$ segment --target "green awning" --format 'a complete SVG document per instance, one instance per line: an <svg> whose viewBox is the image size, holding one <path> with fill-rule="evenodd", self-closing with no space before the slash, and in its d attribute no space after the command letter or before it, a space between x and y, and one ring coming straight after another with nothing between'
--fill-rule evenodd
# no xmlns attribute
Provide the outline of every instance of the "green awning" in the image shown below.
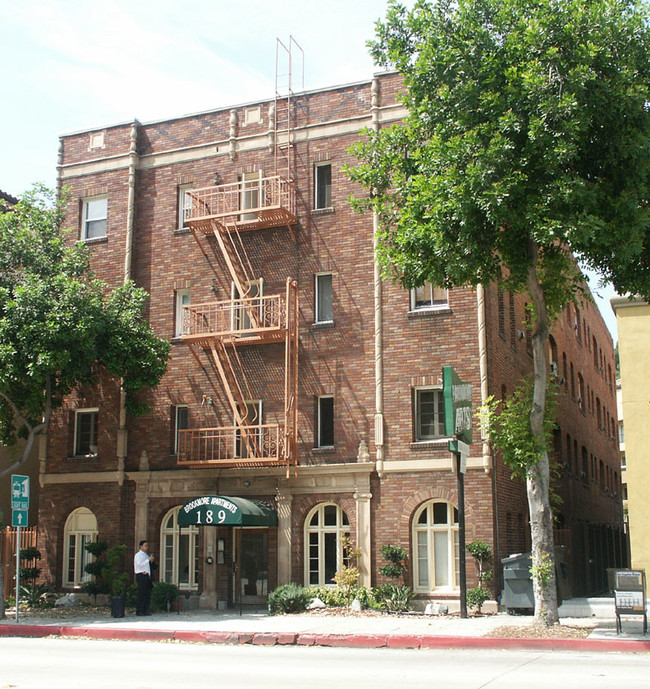
<svg viewBox="0 0 650 689"><path fill-rule="evenodd" d="M278 526L277 511L269 505L260 501L236 497L210 495L194 498L185 503L178 513L178 526Z"/></svg>

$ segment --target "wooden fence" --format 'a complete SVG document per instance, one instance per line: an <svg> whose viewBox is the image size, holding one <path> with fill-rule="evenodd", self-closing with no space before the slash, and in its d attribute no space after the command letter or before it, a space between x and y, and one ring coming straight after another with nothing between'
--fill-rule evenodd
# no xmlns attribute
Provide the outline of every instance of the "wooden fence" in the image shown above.
<svg viewBox="0 0 650 689"><path fill-rule="evenodd" d="M8 527L0 531L0 564L3 568L4 580L4 591L2 592L5 598L11 595L15 595L16 545L16 528ZM36 547L37 539L37 527L20 528L20 548Z"/></svg>

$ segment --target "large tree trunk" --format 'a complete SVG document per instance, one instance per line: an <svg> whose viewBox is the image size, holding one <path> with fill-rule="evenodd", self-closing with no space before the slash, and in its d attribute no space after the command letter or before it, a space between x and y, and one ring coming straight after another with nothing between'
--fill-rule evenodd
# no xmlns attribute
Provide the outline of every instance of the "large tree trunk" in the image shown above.
<svg viewBox="0 0 650 689"><path fill-rule="evenodd" d="M553 518L550 502L550 471L548 454L545 448L539 460L529 473L527 480L527 491L531 528L532 556L534 572L533 583L535 606L535 620L537 624L550 625L559 623L556 584L553 533ZM549 333L545 295L537 274L537 246L530 240L529 249L531 264L528 273L528 289L535 308L535 319L532 341L534 372L533 400L530 415L530 426L532 435L542 447L544 443L544 420L547 391L547 371L546 352Z"/></svg>

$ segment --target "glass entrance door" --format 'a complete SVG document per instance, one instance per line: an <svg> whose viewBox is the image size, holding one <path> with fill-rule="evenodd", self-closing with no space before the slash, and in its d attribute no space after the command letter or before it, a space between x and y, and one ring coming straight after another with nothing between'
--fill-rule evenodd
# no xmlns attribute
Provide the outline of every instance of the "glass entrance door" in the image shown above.
<svg viewBox="0 0 650 689"><path fill-rule="evenodd" d="M240 601L240 595L242 604L266 604L268 593L268 529L235 529L235 559L237 566L234 578L235 593L234 600L236 606Z"/></svg>

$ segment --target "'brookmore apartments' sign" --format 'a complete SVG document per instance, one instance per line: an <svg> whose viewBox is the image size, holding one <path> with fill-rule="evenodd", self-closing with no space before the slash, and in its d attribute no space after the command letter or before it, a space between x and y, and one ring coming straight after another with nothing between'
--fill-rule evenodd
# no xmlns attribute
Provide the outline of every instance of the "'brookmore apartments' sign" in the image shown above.
<svg viewBox="0 0 650 689"><path fill-rule="evenodd" d="M178 519L179 526L277 526L277 512L271 507L263 503L245 498L209 495L195 498L185 503L179 512Z"/></svg>

